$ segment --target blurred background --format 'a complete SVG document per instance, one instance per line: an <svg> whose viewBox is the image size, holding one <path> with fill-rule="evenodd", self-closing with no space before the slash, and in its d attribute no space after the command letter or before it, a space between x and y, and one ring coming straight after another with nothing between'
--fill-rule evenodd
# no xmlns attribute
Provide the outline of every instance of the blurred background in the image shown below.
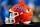
<svg viewBox="0 0 40 27"><path fill-rule="evenodd" d="M12 5L13 6L16 4L26 4L27 5L32 9L33 13L32 22L40 22L40 0L0 0L0 24L5 23L5 17L9 17L9 15L8 11L11 7L12 9Z"/></svg>

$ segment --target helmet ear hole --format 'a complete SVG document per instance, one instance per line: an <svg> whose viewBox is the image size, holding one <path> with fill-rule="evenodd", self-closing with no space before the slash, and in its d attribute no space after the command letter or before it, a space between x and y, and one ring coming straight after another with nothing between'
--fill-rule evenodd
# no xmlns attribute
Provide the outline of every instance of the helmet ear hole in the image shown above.
<svg viewBox="0 0 40 27"><path fill-rule="evenodd" d="M21 19L23 18L18 18Z"/></svg>

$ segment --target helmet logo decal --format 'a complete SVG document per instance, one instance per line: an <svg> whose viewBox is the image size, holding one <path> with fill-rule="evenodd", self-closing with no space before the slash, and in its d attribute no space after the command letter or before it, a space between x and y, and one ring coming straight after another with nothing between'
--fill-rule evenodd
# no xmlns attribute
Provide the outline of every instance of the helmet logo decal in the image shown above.
<svg viewBox="0 0 40 27"><path fill-rule="evenodd" d="M17 6L16 5L15 10L19 10L24 11L27 13L28 13L28 10L24 9L23 7L23 10L21 6L21 8ZM17 8L16 9L16 7L17 7Z"/></svg>

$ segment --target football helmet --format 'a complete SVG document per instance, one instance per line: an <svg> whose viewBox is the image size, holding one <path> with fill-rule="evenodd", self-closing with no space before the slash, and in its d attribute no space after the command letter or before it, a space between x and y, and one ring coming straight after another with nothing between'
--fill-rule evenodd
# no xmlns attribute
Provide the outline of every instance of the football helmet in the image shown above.
<svg viewBox="0 0 40 27"><path fill-rule="evenodd" d="M10 23L12 20L13 24L21 24L22 23L27 24L31 23L31 21L33 14L32 10L26 5L24 4L18 4L14 5L9 11L10 13Z"/></svg>

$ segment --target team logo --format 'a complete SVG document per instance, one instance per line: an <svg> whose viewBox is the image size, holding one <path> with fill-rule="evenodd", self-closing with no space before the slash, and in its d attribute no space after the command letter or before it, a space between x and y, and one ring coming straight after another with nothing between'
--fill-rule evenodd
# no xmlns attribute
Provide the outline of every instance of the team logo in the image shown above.
<svg viewBox="0 0 40 27"><path fill-rule="evenodd" d="M29 11L21 7L17 6L16 5L15 10L25 11L27 14L28 12Z"/></svg>

